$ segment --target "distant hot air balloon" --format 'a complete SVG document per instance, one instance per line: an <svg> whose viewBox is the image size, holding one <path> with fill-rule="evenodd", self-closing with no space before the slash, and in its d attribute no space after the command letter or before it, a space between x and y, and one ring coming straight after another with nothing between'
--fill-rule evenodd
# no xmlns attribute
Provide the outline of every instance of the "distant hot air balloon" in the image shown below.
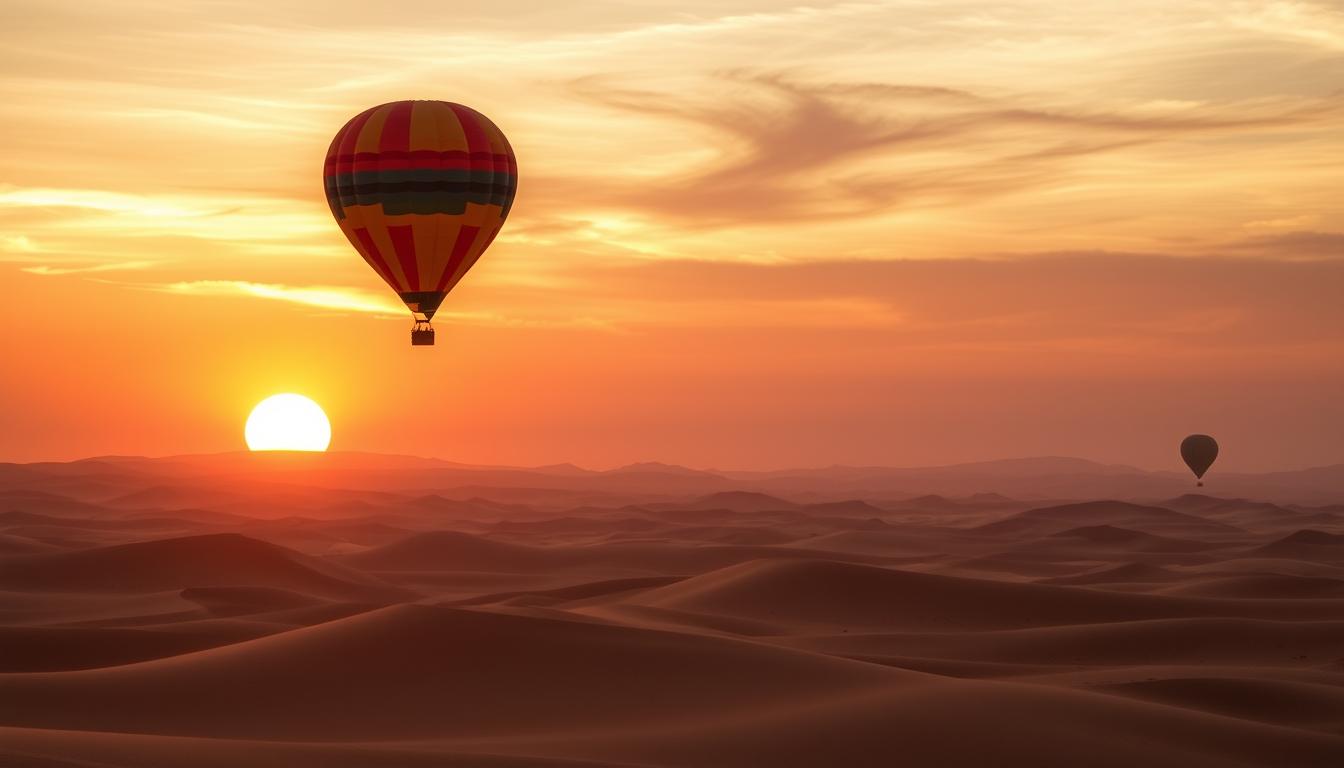
<svg viewBox="0 0 1344 768"><path fill-rule="evenodd" d="M435 336L430 322L444 299L493 241L509 212L517 187L517 165L505 135L487 117L461 104L439 101L396 101L371 108L353 117L333 138L322 173L327 199L339 226L361 257L395 290L413 314L412 345L433 345Z"/></svg>
<svg viewBox="0 0 1344 768"><path fill-rule="evenodd" d="M1217 457L1219 450L1217 442L1211 436L1200 434L1193 434L1183 440L1180 447L1181 457L1196 477L1198 486L1203 486L1202 478L1214 462Z"/></svg>

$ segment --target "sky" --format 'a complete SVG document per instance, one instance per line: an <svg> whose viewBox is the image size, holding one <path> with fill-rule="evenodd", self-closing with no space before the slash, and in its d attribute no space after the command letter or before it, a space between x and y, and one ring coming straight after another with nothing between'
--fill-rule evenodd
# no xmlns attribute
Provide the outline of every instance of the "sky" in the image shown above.
<svg viewBox="0 0 1344 768"><path fill-rule="evenodd" d="M938 464L1032 455L1068 455L1157 469L1180 468L1176 445L1189 432L1213 433L1224 446L1219 468L1255 472L1344 462L1344 10L1337 0L926 2L398 2L232 2L9 0L0 32L0 352L0 461L62 460L102 454L160 455L239 450L250 407L273 392L302 392L322 404L333 421L332 447L517 465L569 462L599 468L648 460L721 468ZM437 314L438 346L409 348L405 308L341 236L322 194L321 163L334 132L364 107L408 97L468 103L504 129L519 159L520 190L503 233Z"/></svg>

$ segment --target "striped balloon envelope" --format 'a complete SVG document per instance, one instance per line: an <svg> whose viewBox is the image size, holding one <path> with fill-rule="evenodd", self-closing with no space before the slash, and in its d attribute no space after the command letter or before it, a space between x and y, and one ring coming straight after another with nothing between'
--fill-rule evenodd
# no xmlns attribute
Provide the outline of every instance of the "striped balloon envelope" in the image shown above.
<svg viewBox="0 0 1344 768"><path fill-rule="evenodd" d="M465 106L444 101L397 101L374 107L355 116L333 137L324 166L324 188L334 217L356 251L393 288L415 316L413 344L433 344L433 331L428 324L446 297L494 240L509 212L517 187L516 159L502 131L485 116Z"/></svg>

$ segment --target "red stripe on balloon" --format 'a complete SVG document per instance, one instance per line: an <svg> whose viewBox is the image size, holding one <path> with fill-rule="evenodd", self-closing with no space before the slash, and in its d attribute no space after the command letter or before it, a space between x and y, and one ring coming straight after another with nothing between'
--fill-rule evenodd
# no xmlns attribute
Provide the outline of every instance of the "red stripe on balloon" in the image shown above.
<svg viewBox="0 0 1344 768"><path fill-rule="evenodd" d="M391 273L387 263L367 229L362 227L353 230L362 247L360 252L385 281L395 289L399 291L404 290L396 282Z"/></svg>
<svg viewBox="0 0 1344 768"><path fill-rule="evenodd" d="M410 145L411 118L413 106L411 102L396 102L391 108L382 129L379 139L379 153L408 152Z"/></svg>
<svg viewBox="0 0 1344 768"><path fill-rule="evenodd" d="M338 137L338 141L333 142L334 157L329 153L328 162L332 173L350 173L352 169L352 164L356 142L364 126L378 108L374 107L364 111L350 120Z"/></svg>
<svg viewBox="0 0 1344 768"><path fill-rule="evenodd" d="M387 226L388 233L397 258L400 264L407 283L406 291L421 291L412 225Z"/></svg>
<svg viewBox="0 0 1344 768"><path fill-rule="evenodd" d="M487 134L480 124L477 115L473 110L458 104L450 103L449 106L456 116L463 130L471 155L472 169L477 170L494 170L494 154Z"/></svg>
<svg viewBox="0 0 1344 768"><path fill-rule="evenodd" d="M480 228L476 226L462 226L459 231L447 264L435 291L442 292L448 290L448 283L466 258L468 252L478 233Z"/></svg>

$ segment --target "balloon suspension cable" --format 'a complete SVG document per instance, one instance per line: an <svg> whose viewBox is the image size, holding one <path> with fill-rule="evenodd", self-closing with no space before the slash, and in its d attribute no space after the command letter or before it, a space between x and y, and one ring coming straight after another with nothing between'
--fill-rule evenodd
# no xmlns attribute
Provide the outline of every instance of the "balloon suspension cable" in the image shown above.
<svg viewBox="0 0 1344 768"><path fill-rule="evenodd" d="M413 312L413 317L414 323L411 332L411 342L412 346L430 346L434 345L435 332L428 318L421 313Z"/></svg>

